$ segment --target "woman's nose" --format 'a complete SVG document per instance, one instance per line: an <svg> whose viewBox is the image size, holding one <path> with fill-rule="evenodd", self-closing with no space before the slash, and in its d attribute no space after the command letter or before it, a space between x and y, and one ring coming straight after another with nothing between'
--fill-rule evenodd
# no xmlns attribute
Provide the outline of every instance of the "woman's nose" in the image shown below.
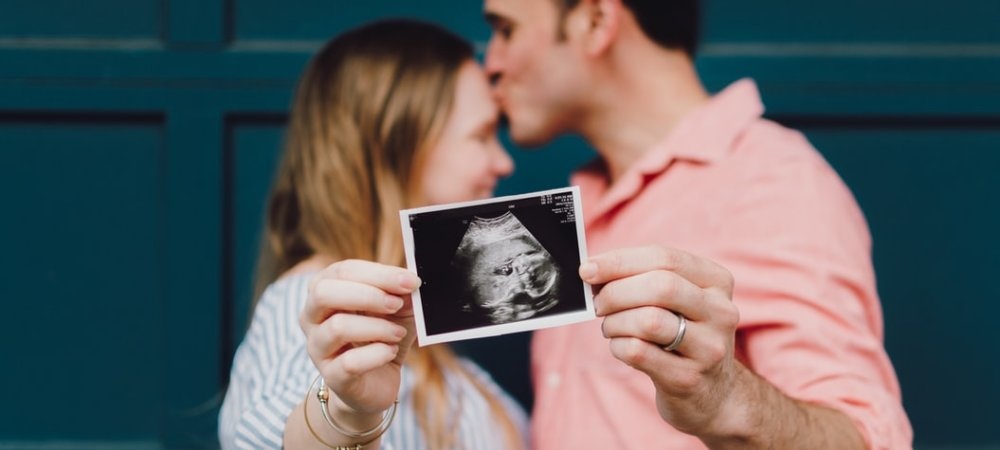
<svg viewBox="0 0 1000 450"><path fill-rule="evenodd" d="M500 177L507 177L514 171L514 164L513 160L506 150L498 142L496 146L496 151L494 159L494 172Z"/></svg>

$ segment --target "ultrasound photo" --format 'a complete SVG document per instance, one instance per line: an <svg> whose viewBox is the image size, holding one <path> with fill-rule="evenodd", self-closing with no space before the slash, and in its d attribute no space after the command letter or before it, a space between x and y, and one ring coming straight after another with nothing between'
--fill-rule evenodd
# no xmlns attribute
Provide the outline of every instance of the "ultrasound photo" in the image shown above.
<svg viewBox="0 0 1000 450"><path fill-rule="evenodd" d="M525 331L579 322L594 318L591 290L579 277L578 268L586 253L578 188L567 188L478 201L400 211L408 266L422 278L424 284L412 295L420 345Z"/></svg>

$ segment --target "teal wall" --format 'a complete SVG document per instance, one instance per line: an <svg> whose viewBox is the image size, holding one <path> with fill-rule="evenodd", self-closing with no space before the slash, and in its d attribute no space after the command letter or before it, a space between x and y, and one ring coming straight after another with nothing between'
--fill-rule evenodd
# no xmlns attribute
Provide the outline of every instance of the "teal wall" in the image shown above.
<svg viewBox="0 0 1000 450"><path fill-rule="evenodd" d="M233 350L244 328L261 211L295 78L322 40L352 24L388 15L432 18L481 43L487 38L478 1L186 0L4 0L0 5L0 239L0 299L8 311L0 317L0 448L214 448L215 419ZM999 449L1000 355L996 322L1000 311L1000 257L997 171L1000 165L1000 8L997 0L791 2L783 0L714 0L706 13L706 43L698 63L713 91L744 75L758 79L771 117L805 131L852 187L871 223L887 333L886 344L898 370L919 449ZM520 170L500 186L502 194L564 185L569 170L592 154L581 141L567 137L541 152L514 152ZM525 334L463 344L462 349L480 360L525 403L529 403Z"/></svg>

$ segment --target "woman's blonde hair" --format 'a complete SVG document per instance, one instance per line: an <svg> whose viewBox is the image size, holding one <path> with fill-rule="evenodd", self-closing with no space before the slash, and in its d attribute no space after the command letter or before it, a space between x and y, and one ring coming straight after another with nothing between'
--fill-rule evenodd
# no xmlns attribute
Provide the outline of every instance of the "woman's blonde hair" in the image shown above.
<svg viewBox="0 0 1000 450"><path fill-rule="evenodd" d="M420 179L427 150L432 146L451 110L459 68L473 60L473 49L467 42L438 26L412 21L395 20L375 23L349 31L328 42L313 58L299 82L288 125L285 148L267 206L266 229L258 262L256 298L265 287L298 263L316 254L340 259L355 258L401 266L404 262L398 210L420 205ZM444 450L455 445L455 411L450 411L444 373L457 373L469 379L487 400L511 447L521 447L519 434L499 399L460 364L448 346L414 348L406 363L415 371L414 412L431 449Z"/></svg>

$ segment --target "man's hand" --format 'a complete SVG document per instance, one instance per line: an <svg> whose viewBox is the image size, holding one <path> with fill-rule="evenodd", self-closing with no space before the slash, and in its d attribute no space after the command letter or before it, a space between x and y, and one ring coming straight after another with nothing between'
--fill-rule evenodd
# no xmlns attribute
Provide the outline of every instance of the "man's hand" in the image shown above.
<svg viewBox="0 0 1000 450"><path fill-rule="evenodd" d="M739 314L731 300L734 282L731 274L724 268L708 260L677 250L658 247L645 247L613 251L596 256L580 268L581 278L600 289L595 298L596 313L604 318L602 329L605 337L609 338L611 351L615 357L648 375L656 386L658 410L662 418L681 431L697 435L712 432L733 387L734 377L738 370L734 357L734 340ZM681 315L686 319L685 333L673 352L664 350L678 335Z"/></svg>
<svg viewBox="0 0 1000 450"><path fill-rule="evenodd" d="M593 257L579 269L581 277L598 289L595 299L596 313L603 317L602 330L615 357L649 376L655 386L657 408L662 418L680 431L699 437L708 447L716 449L785 448L808 449L859 449L865 446L858 429L845 414L825 407L792 399L734 359L734 349L739 313L732 301L734 279L728 270L706 259L677 250L659 247L643 247L613 251ZM684 333L673 350L665 350L678 336L681 315L686 322Z"/></svg>

